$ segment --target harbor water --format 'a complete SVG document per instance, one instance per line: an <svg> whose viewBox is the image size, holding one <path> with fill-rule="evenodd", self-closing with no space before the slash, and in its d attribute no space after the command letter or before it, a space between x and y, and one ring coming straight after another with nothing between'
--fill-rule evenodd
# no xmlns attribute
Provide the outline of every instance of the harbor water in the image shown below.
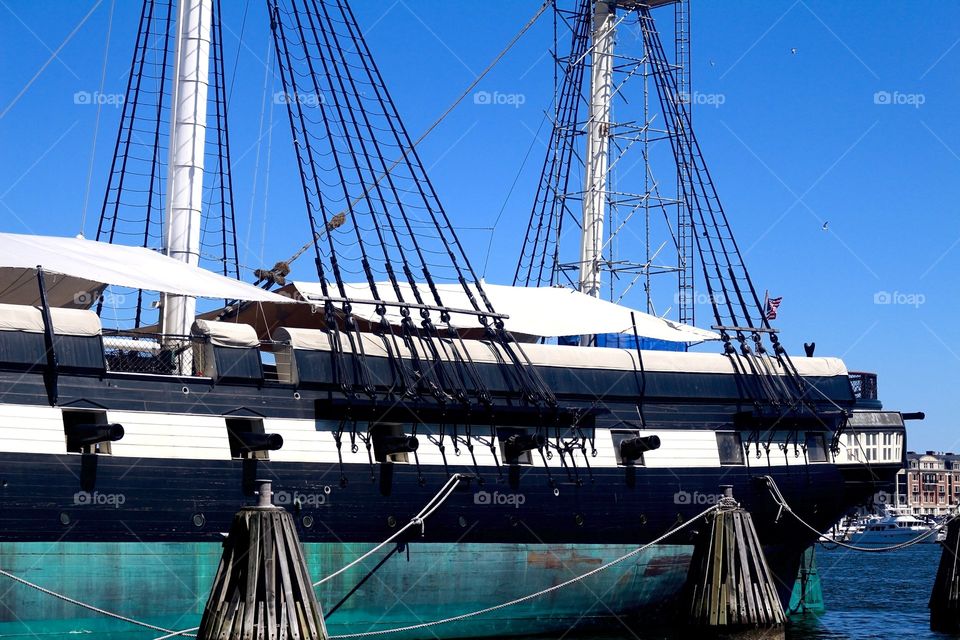
<svg viewBox="0 0 960 640"><path fill-rule="evenodd" d="M868 554L841 549L817 549L817 563L822 582L826 612L818 616L810 615L794 619L788 628L787 637L796 640L827 640L900 637L919 638L947 638L929 630L929 614L927 605L941 551L940 545L920 544L897 552ZM58 621L49 625L34 622L26 634L0 635L4 638L51 640L74 640L85 637L107 640L151 640L159 635L150 631L134 631L117 622L99 630ZM682 632L674 630L649 631L639 636L614 630L603 635L571 633L563 637L573 640L616 640L634 638L649 639L686 637ZM26 588L6 581L0 585L0 605L18 589ZM443 638L443 627L425 631L425 638ZM495 604L495 594L491 594L491 604Z"/></svg>

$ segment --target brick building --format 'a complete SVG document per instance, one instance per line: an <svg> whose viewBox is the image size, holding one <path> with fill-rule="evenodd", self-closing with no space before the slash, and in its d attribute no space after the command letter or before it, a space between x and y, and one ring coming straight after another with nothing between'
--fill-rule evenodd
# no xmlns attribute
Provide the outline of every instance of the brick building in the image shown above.
<svg viewBox="0 0 960 640"><path fill-rule="evenodd" d="M941 452L928 451L924 453L907 452L905 468L898 473L894 503L914 514L943 515L953 512L960 503L960 455L950 452L945 453Z"/></svg>

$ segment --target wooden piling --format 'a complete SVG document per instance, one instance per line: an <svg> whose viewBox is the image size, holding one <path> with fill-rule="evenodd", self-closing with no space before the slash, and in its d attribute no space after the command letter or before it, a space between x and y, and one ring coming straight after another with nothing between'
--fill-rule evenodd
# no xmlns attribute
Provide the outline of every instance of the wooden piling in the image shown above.
<svg viewBox="0 0 960 640"><path fill-rule="evenodd" d="M719 509L708 515L697 537L682 600L687 624L695 630L698 636L705 636L782 638L785 615L749 513L734 503L731 488L725 488L725 497Z"/></svg>
<svg viewBox="0 0 960 640"><path fill-rule="evenodd" d="M314 592L291 514L271 503L270 481L259 481L259 505L241 509L235 516L226 540L221 560L202 618L197 637L201 640L276 640L282 638L294 640L326 640L327 634L321 609Z"/></svg>
<svg viewBox="0 0 960 640"><path fill-rule="evenodd" d="M952 519L947 526L947 535L945 541L941 542L942 547L941 556L929 604L930 612L930 626L933 631L951 634L960 634L960 560L958 556L960 552L960 519Z"/></svg>

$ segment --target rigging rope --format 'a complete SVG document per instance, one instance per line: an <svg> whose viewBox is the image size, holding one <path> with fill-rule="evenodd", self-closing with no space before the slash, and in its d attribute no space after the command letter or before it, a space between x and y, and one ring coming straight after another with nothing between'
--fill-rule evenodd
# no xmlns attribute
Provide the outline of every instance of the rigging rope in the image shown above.
<svg viewBox="0 0 960 640"><path fill-rule="evenodd" d="M951 517L915 538L901 543L885 547L864 547L853 545L831 538L830 542L840 547L854 551L869 553L883 553L901 550L925 541L931 536L943 529L952 521L959 516L955 513ZM785 512L792 516L801 524L819 537L828 537L822 533L802 518L790 507L772 476L767 475L762 477L765 481L772 497L779 507L779 511L776 520L778 521L781 514Z"/></svg>
<svg viewBox="0 0 960 640"><path fill-rule="evenodd" d="M183 632L178 632L141 621L94 606L69 597L36 584L16 575L0 569L0 574L20 584L36 590L44 594L74 605L105 616L155 631L170 634L178 635L183 635ZM174 636L167 635L165 638Z"/></svg>
<svg viewBox="0 0 960 640"><path fill-rule="evenodd" d="M687 527L711 513L725 507L725 504L719 503L706 509L691 519L686 521L650 542L627 553L616 559L585 573L537 592L496 605L475 611L439 620L390 629L351 634L337 635L330 636L330 640L341 640L349 638L358 638L373 637L434 627L475 617L517 605L543 596L584 580L610 568L642 552L676 534Z"/></svg>
<svg viewBox="0 0 960 640"><path fill-rule="evenodd" d="M364 554L340 569L316 582L312 586L316 587L329 581L347 571L397 539L408 529L415 526L420 526L422 533L425 520L437 510L449 497L455 490L461 481L468 477L459 473L455 473L434 497L428 502L426 506L403 527L387 539Z"/></svg>

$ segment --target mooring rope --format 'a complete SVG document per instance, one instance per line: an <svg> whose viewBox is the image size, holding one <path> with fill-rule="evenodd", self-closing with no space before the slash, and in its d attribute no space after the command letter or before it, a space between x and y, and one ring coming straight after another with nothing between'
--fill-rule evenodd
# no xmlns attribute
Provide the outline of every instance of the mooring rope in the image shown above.
<svg viewBox="0 0 960 640"><path fill-rule="evenodd" d="M461 481L467 477L463 474L455 473L434 497L429 501L425 507L404 526L383 542L368 551L364 554L340 569L316 582L311 586L316 587L340 575L355 566L394 541L410 528L419 525L423 534L425 520L433 514L452 494Z"/></svg>
<svg viewBox="0 0 960 640"><path fill-rule="evenodd" d="M0 568L0 574L16 582L63 601L99 614L151 630L174 635L163 636L165 638L173 637L176 635L186 635L182 632L177 632L141 621L82 602L46 588L4 570ZM196 637L192 635L187 637Z"/></svg>
<svg viewBox="0 0 960 640"><path fill-rule="evenodd" d="M584 580L624 561L648 549L675 534L711 513L721 509L721 505L717 504L712 506L652 541L612 561L574 578L534 593L501 604L475 611L439 620L396 628L351 634L329 636L329 640L343 640L349 638L357 638L372 637L423 629L459 621L493 612L535 599Z"/></svg>
<svg viewBox="0 0 960 640"><path fill-rule="evenodd" d="M833 538L829 538L830 542L840 547L854 551L869 553L881 553L897 551L921 543L944 528L952 521L959 516L955 513L941 524L937 525L915 538L901 543L884 547L863 547L846 543ZM780 510L776 519L779 520L781 514L785 512L791 515L801 524L819 537L828 537L803 519L790 507L773 478L769 475L763 477L774 500L778 505Z"/></svg>

